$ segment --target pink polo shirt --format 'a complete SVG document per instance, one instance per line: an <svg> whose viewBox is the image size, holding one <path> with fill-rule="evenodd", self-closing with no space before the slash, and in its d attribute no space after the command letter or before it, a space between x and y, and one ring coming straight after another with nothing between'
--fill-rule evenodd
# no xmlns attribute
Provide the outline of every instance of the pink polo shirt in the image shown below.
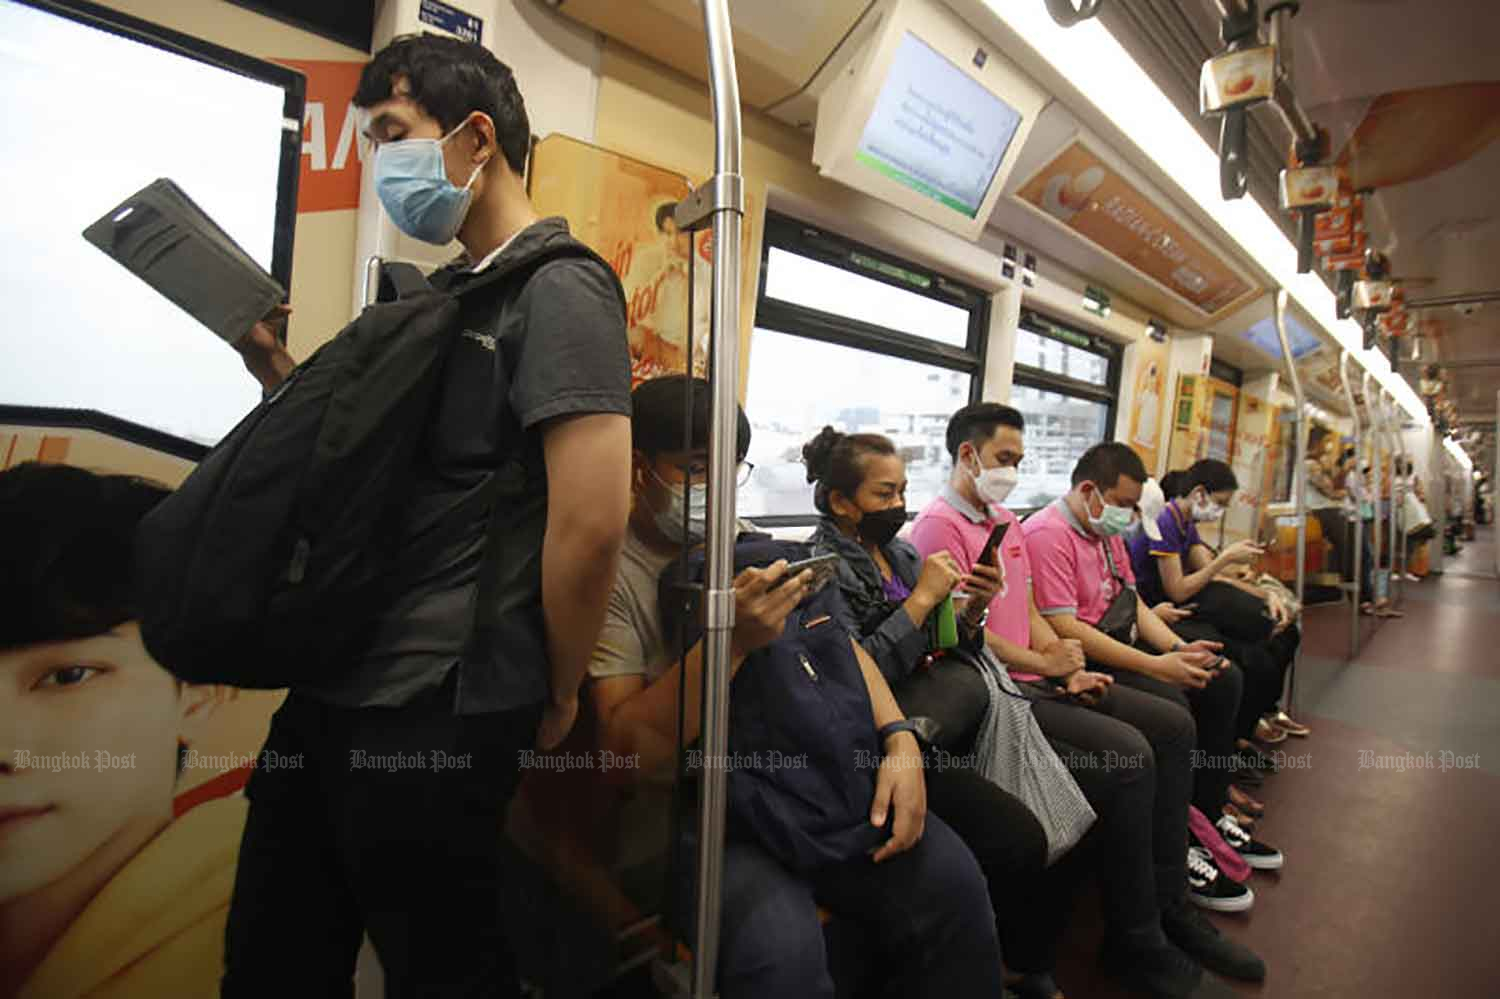
<svg viewBox="0 0 1500 999"><path fill-rule="evenodd" d="M1041 614L1046 615L1069 613L1092 626L1102 619L1120 588L1105 559L1103 545L1109 543L1116 569L1129 585L1135 586L1135 579L1125 542L1119 537L1101 539L1090 533L1077 521L1062 498L1032 515L1022 526L1026 548L1033 571L1034 598Z"/></svg>
<svg viewBox="0 0 1500 999"><path fill-rule="evenodd" d="M962 572L969 573L995 525L1004 522L1011 525L1000 548L1006 586L1005 592L993 597L985 629L1022 647L1030 647L1028 596L1031 585L1031 570L1020 524L1009 510L996 507L991 514L976 509L949 487L945 487L941 495L926 506L915 520L908 538L924 558L938 551L949 551ZM1012 671L1012 676L1022 680L1038 679L1037 675Z"/></svg>

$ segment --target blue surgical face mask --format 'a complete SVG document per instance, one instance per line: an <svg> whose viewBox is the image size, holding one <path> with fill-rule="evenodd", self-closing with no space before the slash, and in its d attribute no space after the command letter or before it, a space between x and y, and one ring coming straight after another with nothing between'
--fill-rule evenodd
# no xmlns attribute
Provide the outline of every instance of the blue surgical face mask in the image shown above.
<svg viewBox="0 0 1500 999"><path fill-rule="evenodd" d="M651 474L667 492L669 502L667 508L655 512L656 526L664 537L676 544L689 546L701 543L706 536L707 484L688 485L668 483L652 469ZM684 535L685 505L687 526Z"/></svg>
<svg viewBox="0 0 1500 999"><path fill-rule="evenodd" d="M394 225L409 236L436 245L446 245L457 236L472 201L471 185L485 164L477 165L463 188L456 187L447 177L441 146L466 126L466 121L439 139L416 138L382 143L376 149L374 167L376 193Z"/></svg>

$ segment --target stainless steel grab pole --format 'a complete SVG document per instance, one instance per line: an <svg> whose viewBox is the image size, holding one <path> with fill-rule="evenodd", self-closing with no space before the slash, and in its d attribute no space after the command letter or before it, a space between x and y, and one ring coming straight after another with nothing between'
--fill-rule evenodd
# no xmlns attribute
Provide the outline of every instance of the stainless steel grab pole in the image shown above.
<svg viewBox="0 0 1500 999"><path fill-rule="evenodd" d="M1352 662L1358 655L1360 648L1360 613L1359 588L1362 575L1363 520L1357 507L1354 519L1352 573L1353 597L1350 602L1351 623L1348 660ZM1349 367L1350 355L1348 350L1343 350L1340 360L1340 375L1343 392L1350 411L1355 448L1355 463L1354 474L1358 475L1362 450L1361 423L1358 408L1349 378Z"/></svg>
<svg viewBox="0 0 1500 999"><path fill-rule="evenodd" d="M1286 325L1286 313L1288 306L1288 294L1285 289L1277 289L1275 303L1275 324L1296 407L1294 452L1295 462L1292 481L1296 520L1296 595L1299 607L1304 606L1306 566L1306 470L1307 444L1305 395L1291 350ZM1300 646L1288 671L1285 703L1288 713L1293 712L1296 681L1296 667L1301 658Z"/></svg>
<svg viewBox="0 0 1500 999"><path fill-rule="evenodd" d="M1389 547L1387 596L1392 606L1396 606L1399 583L1398 572L1398 556L1399 546L1398 535L1397 472L1399 463L1400 441L1398 411L1395 397L1385 392L1384 397L1385 423L1389 449L1389 493L1387 514Z"/></svg>
<svg viewBox="0 0 1500 999"><path fill-rule="evenodd" d="M1378 497L1378 472L1381 466L1381 419L1379 393L1373 390L1373 378L1367 370L1364 379L1365 396L1373 430L1371 437L1371 495ZM1372 588L1377 578L1383 550L1382 536L1378 514L1372 521ZM1369 596L1373 604L1377 594L1373 592Z"/></svg>
<svg viewBox="0 0 1500 999"><path fill-rule="evenodd" d="M701 743L706 763L701 781L696 906L697 920L691 991L695 999L710 999L714 995L720 927L726 798L726 773L730 648L734 617L732 578L735 530L740 302L739 284L743 206L741 167L742 131L740 102L727 0L702 0L715 134L715 175L708 187L712 195L713 277L711 303L710 375L713 402L709 454L709 509L707 514L704 659L703 663Z"/></svg>

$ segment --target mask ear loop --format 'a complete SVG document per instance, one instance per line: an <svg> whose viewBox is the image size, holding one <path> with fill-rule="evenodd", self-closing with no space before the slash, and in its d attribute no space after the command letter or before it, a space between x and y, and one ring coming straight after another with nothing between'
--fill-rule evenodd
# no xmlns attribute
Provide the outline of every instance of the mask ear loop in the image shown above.
<svg viewBox="0 0 1500 999"><path fill-rule="evenodd" d="M440 146L444 145L454 136L470 125L471 121L467 118L437 141ZM476 165L465 184L460 190L469 191L474 181L491 159L487 158L486 160Z"/></svg>

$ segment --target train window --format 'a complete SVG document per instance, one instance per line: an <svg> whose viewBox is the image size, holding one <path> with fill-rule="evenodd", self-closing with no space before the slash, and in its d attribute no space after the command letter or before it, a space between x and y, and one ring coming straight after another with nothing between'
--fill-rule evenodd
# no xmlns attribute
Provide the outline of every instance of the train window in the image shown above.
<svg viewBox="0 0 1500 999"><path fill-rule="evenodd" d="M1089 446L1111 438L1119 379L1120 349L1109 342L1023 309L1016 342L1011 403L1026 418L1025 457L1020 468L1020 484L1006 504L1017 511L1038 508L1069 490L1072 468Z"/></svg>
<svg viewBox="0 0 1500 999"><path fill-rule="evenodd" d="M817 519L800 449L826 424L845 432L875 432L892 438L906 462L908 479L907 506L914 513L940 491L949 468L944 441L947 419L955 410L976 399L982 379L989 301L982 292L877 250L775 214L768 214L760 291L750 353L745 409L754 429L748 459L755 469L738 493L738 513L769 526L808 524Z"/></svg>

